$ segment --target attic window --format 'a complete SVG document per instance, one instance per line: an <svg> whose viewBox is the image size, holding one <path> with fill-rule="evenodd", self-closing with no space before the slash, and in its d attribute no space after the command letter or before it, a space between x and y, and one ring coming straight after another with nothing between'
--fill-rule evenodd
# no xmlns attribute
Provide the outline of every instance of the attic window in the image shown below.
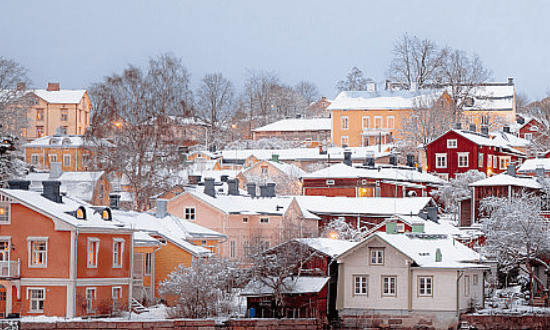
<svg viewBox="0 0 550 330"><path fill-rule="evenodd" d="M539 127L537 126L532 126L528 129L531 131L536 132L539 130Z"/></svg>
<svg viewBox="0 0 550 330"><path fill-rule="evenodd" d="M396 224L397 226L397 230L400 234L401 233L405 232L405 225L402 223L398 223Z"/></svg>
<svg viewBox="0 0 550 330"><path fill-rule="evenodd" d="M71 144L71 140L68 138L64 138L62 141L62 145L64 145Z"/></svg>
<svg viewBox="0 0 550 330"><path fill-rule="evenodd" d="M326 185L334 185L335 183L335 181L333 180L326 180Z"/></svg>
<svg viewBox="0 0 550 330"><path fill-rule="evenodd" d="M102 219L106 221L110 221L112 220L112 216L111 211L109 208L105 208L102 212L101 215Z"/></svg>
<svg viewBox="0 0 550 330"><path fill-rule="evenodd" d="M1 203L0 206L0 223L9 224L10 222L10 204L8 203Z"/></svg>
<svg viewBox="0 0 550 330"><path fill-rule="evenodd" d="M49 143L50 145L54 145L58 143L58 140L54 138L50 139Z"/></svg>
<svg viewBox="0 0 550 330"><path fill-rule="evenodd" d="M78 219L86 220L86 212L85 208L81 206L76 211L75 217Z"/></svg>

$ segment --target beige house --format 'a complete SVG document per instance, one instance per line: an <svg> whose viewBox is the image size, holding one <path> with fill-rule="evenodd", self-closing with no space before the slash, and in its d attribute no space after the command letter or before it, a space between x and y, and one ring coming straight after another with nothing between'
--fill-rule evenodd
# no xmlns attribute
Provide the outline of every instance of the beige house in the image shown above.
<svg viewBox="0 0 550 330"><path fill-rule="evenodd" d="M241 180L241 187L246 189L247 183L265 184L269 182L273 182L277 183L276 190L277 195L301 195L302 189L300 178L307 173L293 164L287 164L276 161L271 161L263 160L256 163L249 168L242 171L238 176Z"/></svg>
<svg viewBox="0 0 550 330"><path fill-rule="evenodd" d="M484 292L484 272L490 268L487 264L480 263L481 258L479 254L444 234L423 234L421 229L414 228L413 233L403 234L392 234L384 232L375 233L337 258L338 266L338 281L337 308L340 316L346 321L360 322L365 321L364 315L375 314L386 324L391 320L399 319L403 327L412 327L417 324L424 324L437 329L447 329L458 322L458 315L472 306L479 306L483 304Z"/></svg>
<svg viewBox="0 0 550 330"><path fill-rule="evenodd" d="M260 244L262 248L269 248L294 237L309 237L318 235L318 222L319 218L301 209L294 197L253 197L249 195L222 195L212 196L203 192L186 192L168 201L167 211L171 214L218 232L228 237L228 243L221 245L219 253L221 257L230 258L238 260L246 260L250 250Z"/></svg>

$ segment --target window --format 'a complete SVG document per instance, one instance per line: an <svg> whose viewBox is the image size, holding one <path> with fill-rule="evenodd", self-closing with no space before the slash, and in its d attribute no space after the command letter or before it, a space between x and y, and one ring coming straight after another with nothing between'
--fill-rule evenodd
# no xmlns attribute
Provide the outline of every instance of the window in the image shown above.
<svg viewBox="0 0 550 330"><path fill-rule="evenodd" d="M357 295L366 295L368 292L368 277L365 275L360 275L358 276L354 276L354 294Z"/></svg>
<svg viewBox="0 0 550 330"><path fill-rule="evenodd" d="M492 167L492 155L488 155L487 158L487 165L488 169L490 167Z"/></svg>
<svg viewBox="0 0 550 330"><path fill-rule="evenodd" d="M478 156L478 167L483 167L483 163L484 155L483 153L479 153Z"/></svg>
<svg viewBox="0 0 550 330"><path fill-rule="evenodd" d="M64 109L61 109L61 116L60 120L63 121L68 121L68 110Z"/></svg>
<svg viewBox="0 0 550 330"><path fill-rule="evenodd" d="M196 212L195 207L186 207L185 210L185 219L188 220L195 220Z"/></svg>
<svg viewBox="0 0 550 330"><path fill-rule="evenodd" d="M36 126L36 137L43 137L44 135L44 126Z"/></svg>
<svg viewBox="0 0 550 330"><path fill-rule="evenodd" d="M100 243L99 239L95 238L88 238L87 249L87 267L90 268L97 268L98 264L98 259L99 243Z"/></svg>
<svg viewBox="0 0 550 330"><path fill-rule="evenodd" d="M371 265L383 265L384 263L384 249L380 248L374 248L370 249L370 261Z"/></svg>
<svg viewBox="0 0 550 330"><path fill-rule="evenodd" d="M395 116L388 116L387 119L387 128L390 129L394 129L395 127Z"/></svg>
<svg viewBox="0 0 550 330"><path fill-rule="evenodd" d="M326 180L326 185L334 185L335 184L335 180Z"/></svg>
<svg viewBox="0 0 550 330"><path fill-rule="evenodd" d="M236 256L236 241L232 240L230 243L230 256L231 258L235 258Z"/></svg>
<svg viewBox="0 0 550 330"><path fill-rule="evenodd" d="M397 230L400 234L401 233L405 232L405 224L403 223L398 223L396 224Z"/></svg>
<svg viewBox="0 0 550 330"><path fill-rule="evenodd" d="M67 134L68 130L68 126L62 126L60 129L60 134L63 135L67 135L68 133Z"/></svg>
<svg viewBox="0 0 550 330"><path fill-rule="evenodd" d="M341 145L342 147L347 146L348 146L349 142L349 140L347 136L342 136L341 139Z"/></svg>
<svg viewBox="0 0 550 330"><path fill-rule="evenodd" d="M268 173L268 167L266 166L262 166L261 169L261 174L263 175L267 175Z"/></svg>
<svg viewBox="0 0 550 330"><path fill-rule="evenodd" d="M362 128L364 129L368 129L370 125L370 117L366 116L363 116L362 119Z"/></svg>
<svg viewBox="0 0 550 330"><path fill-rule="evenodd" d="M382 295L385 296L396 296L397 286L396 287L397 281L397 277L393 276L386 276L382 277Z"/></svg>
<svg viewBox="0 0 550 330"><path fill-rule="evenodd" d="M36 120L39 121L43 121L44 119L44 109L37 109L37 113Z"/></svg>
<svg viewBox="0 0 550 330"><path fill-rule="evenodd" d="M68 167L72 166L71 165L71 155L69 154L64 154L63 157L63 166Z"/></svg>
<svg viewBox="0 0 550 330"><path fill-rule="evenodd" d="M382 116L375 116L374 119L374 125L376 129L382 128Z"/></svg>
<svg viewBox="0 0 550 330"><path fill-rule="evenodd" d="M346 116L342 116L341 119L341 128L342 130L346 130L349 129L349 118Z"/></svg>
<svg viewBox="0 0 550 330"><path fill-rule="evenodd" d="M0 205L0 223L5 224L9 224L11 223L10 219L10 210L11 208L9 203L1 202Z"/></svg>
<svg viewBox="0 0 550 330"><path fill-rule="evenodd" d="M29 267L36 268L43 268L47 267L47 259L48 237L28 237L27 239L30 258L29 259Z"/></svg>
<svg viewBox="0 0 550 330"><path fill-rule="evenodd" d="M57 162L57 155L53 154L52 153L49 157L50 159L50 163Z"/></svg>
<svg viewBox="0 0 550 330"><path fill-rule="evenodd" d="M122 287L112 287L112 295L113 305L113 309L117 309L119 304L118 303L119 299L123 298L122 297Z"/></svg>
<svg viewBox="0 0 550 330"><path fill-rule="evenodd" d="M93 313L94 311L94 302L96 298L97 294L97 292L96 288L86 288L86 312L89 313Z"/></svg>
<svg viewBox="0 0 550 330"><path fill-rule="evenodd" d="M244 257L247 258L250 256L250 246L248 241L246 239L243 243L243 245Z"/></svg>
<svg viewBox="0 0 550 330"><path fill-rule="evenodd" d="M442 179L448 181L448 175L449 177L448 173L436 173L436 177L437 176Z"/></svg>
<svg viewBox="0 0 550 330"><path fill-rule="evenodd" d="M479 282L479 276L478 274L474 274L473 277L473 284L474 286L478 286Z"/></svg>
<svg viewBox="0 0 550 330"><path fill-rule="evenodd" d="M421 296L432 296L433 294L433 277L429 276L427 277L419 277L418 280L418 295Z"/></svg>
<svg viewBox="0 0 550 330"><path fill-rule="evenodd" d="M468 167L469 165L469 154L467 153L458 153L458 167Z"/></svg>
<svg viewBox="0 0 550 330"><path fill-rule="evenodd" d="M242 220L243 223L248 223L249 220L248 217L243 217Z"/></svg>
<svg viewBox="0 0 550 330"><path fill-rule="evenodd" d="M113 238L113 268L120 268L122 267L122 263L124 248L124 239L117 238Z"/></svg>
<svg viewBox="0 0 550 330"><path fill-rule="evenodd" d="M499 157L500 165L500 169L506 169L508 164L510 163L511 157L509 156L501 156Z"/></svg>
<svg viewBox="0 0 550 330"><path fill-rule="evenodd" d="M465 275L464 278L464 294L466 297L470 296L470 277L469 275Z"/></svg>
<svg viewBox="0 0 550 330"><path fill-rule="evenodd" d="M447 154L445 153L437 153L436 156L436 168L447 168Z"/></svg>
<svg viewBox="0 0 550 330"><path fill-rule="evenodd" d="M457 148L457 140L455 139L448 139L447 142L447 148Z"/></svg>
<svg viewBox="0 0 550 330"><path fill-rule="evenodd" d="M45 288L28 288L27 291L27 299L29 299L29 312L32 313L42 313L44 309L45 292Z"/></svg>
<svg viewBox="0 0 550 330"><path fill-rule="evenodd" d="M145 260L144 271L144 275L150 275L152 274L153 258L153 254L151 253L145 253Z"/></svg>
<svg viewBox="0 0 550 330"><path fill-rule="evenodd" d="M525 133L524 136L524 138L528 140L532 140L532 133Z"/></svg>
<svg viewBox="0 0 550 330"><path fill-rule="evenodd" d="M269 249L270 245L270 242L268 241L261 241L260 244L260 248L262 251L265 250Z"/></svg>
<svg viewBox="0 0 550 330"><path fill-rule="evenodd" d="M31 157L31 164L34 165L38 165L39 157L39 155L37 154L32 154Z"/></svg>
<svg viewBox="0 0 550 330"><path fill-rule="evenodd" d="M265 217L261 217L263 218L260 218L260 223L265 223L265 224L269 223L269 218Z"/></svg>

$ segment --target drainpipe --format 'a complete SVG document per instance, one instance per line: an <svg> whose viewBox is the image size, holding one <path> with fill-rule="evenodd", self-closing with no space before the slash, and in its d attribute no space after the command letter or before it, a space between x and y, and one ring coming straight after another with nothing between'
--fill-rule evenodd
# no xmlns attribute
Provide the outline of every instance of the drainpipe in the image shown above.
<svg viewBox="0 0 550 330"><path fill-rule="evenodd" d="M332 264L336 259L333 257L331 261L329 263L327 267L327 276L329 279L327 288L326 311L328 317L329 311L330 293L331 283L332 279L330 275L330 268Z"/></svg>
<svg viewBox="0 0 550 330"><path fill-rule="evenodd" d="M456 290L456 316L459 317L460 305L460 289L459 282L463 275L464 275L464 271L457 271Z"/></svg>
<svg viewBox="0 0 550 330"><path fill-rule="evenodd" d="M74 238L74 245L71 254L74 250L73 260L72 261L73 263L70 276L72 277L73 289L73 295L72 300L73 304L72 309L72 315L68 315L68 317L76 317L77 295L77 288L78 266L78 242L79 232L79 228L77 225L76 231L71 233L75 233Z"/></svg>
<svg viewBox="0 0 550 330"><path fill-rule="evenodd" d="M131 312L132 306L131 302L133 291L133 263L134 239L134 235L133 222L131 225L130 241L129 258L129 265L130 271L128 296L128 310L129 320L131 317Z"/></svg>
<svg viewBox="0 0 550 330"><path fill-rule="evenodd" d="M156 284L155 280L156 272L156 252L158 252L162 247L162 245L159 246L159 247L153 250L152 257L153 260L151 261L153 262L151 270L151 276L152 292L153 298L156 298Z"/></svg>
<svg viewBox="0 0 550 330"><path fill-rule="evenodd" d="M412 273L411 262L407 262L408 272L408 308L409 312L412 311L412 300L413 282L413 278Z"/></svg>

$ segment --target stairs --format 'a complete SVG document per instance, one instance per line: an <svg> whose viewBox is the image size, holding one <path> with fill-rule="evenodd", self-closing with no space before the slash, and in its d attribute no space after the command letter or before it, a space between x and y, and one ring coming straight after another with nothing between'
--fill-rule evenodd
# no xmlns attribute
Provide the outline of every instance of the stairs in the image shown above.
<svg viewBox="0 0 550 330"><path fill-rule="evenodd" d="M137 301L136 299L132 298L131 303L131 309L134 313L139 314L146 312L149 312L149 309L145 308L142 304Z"/></svg>

